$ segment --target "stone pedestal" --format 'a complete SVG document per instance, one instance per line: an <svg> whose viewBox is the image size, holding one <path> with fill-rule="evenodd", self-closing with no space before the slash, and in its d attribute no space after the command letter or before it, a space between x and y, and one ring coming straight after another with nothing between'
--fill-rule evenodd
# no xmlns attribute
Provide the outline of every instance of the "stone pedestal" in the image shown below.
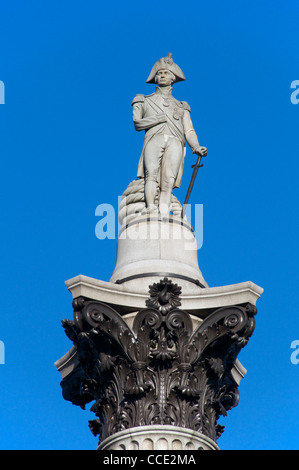
<svg viewBox="0 0 299 470"><path fill-rule="evenodd" d="M238 360L238 353L247 343L255 328L256 302L264 290L251 282L209 288L198 266L196 242L192 227L185 221L172 216L169 221L153 220L138 216L121 229L118 241L116 266L109 283L80 275L65 282L73 297L73 319L62 320L65 332L74 345L55 365L61 373L63 397L82 408L93 401L91 408L96 418L88 423L94 435L99 435L99 450L183 450L218 449L216 442L224 428L218 424L219 417L238 404L238 386L247 371Z"/></svg>
<svg viewBox="0 0 299 470"><path fill-rule="evenodd" d="M147 293L149 284L162 277L168 277L178 280L183 290L194 285L202 287L208 287L198 266L197 249L197 243L192 226L188 222L177 217L170 216L168 220L162 220L156 217L139 216L121 228L117 244L117 259L115 269L110 280L111 283L125 284L128 290L142 289Z"/></svg>

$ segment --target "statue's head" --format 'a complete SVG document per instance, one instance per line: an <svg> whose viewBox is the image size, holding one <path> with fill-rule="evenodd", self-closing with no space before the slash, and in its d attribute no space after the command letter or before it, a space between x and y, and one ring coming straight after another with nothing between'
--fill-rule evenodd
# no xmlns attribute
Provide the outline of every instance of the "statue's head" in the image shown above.
<svg viewBox="0 0 299 470"><path fill-rule="evenodd" d="M160 86L166 86L165 81L169 82L168 85L180 81L184 81L185 77L182 71L178 65L174 63L171 52L167 57L162 58L157 61L152 69L150 74L146 82L147 83L156 83Z"/></svg>
<svg viewBox="0 0 299 470"><path fill-rule="evenodd" d="M176 80L175 79L175 75L169 70L165 69L162 69L158 70L155 76L154 80L157 85L161 87L164 86L168 86L173 84Z"/></svg>

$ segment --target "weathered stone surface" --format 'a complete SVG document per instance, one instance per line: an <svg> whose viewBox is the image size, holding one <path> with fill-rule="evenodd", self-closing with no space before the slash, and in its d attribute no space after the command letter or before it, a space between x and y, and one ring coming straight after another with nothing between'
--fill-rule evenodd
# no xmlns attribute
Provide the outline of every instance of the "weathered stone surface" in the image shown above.
<svg viewBox="0 0 299 470"><path fill-rule="evenodd" d="M134 311L143 308L148 297L148 286L154 282L158 282L161 278L158 274L147 279L148 283L146 287L133 281L129 281L122 284L118 284L96 279L83 275L79 275L66 281L65 283L72 295L73 299L81 296L106 303L116 305L122 314ZM206 317L208 310L237 304L250 303L255 305L263 292L263 288L250 281L224 286L211 287L203 289L191 283L185 286L181 295L181 308L201 318ZM174 282L181 283L179 279L172 278Z"/></svg>

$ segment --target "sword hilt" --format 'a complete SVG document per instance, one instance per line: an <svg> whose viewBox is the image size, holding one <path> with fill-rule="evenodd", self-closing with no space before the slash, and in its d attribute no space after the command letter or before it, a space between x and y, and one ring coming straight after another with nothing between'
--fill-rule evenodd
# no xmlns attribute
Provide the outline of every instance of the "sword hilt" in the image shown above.
<svg viewBox="0 0 299 470"><path fill-rule="evenodd" d="M191 168L193 168L197 167L197 168L205 166L202 164L197 164L197 163L191 166Z"/></svg>

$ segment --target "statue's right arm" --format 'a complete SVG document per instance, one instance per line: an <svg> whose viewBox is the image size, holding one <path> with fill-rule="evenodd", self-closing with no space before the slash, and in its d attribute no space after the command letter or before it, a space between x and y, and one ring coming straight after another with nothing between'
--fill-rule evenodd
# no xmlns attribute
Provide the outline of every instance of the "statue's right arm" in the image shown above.
<svg viewBox="0 0 299 470"><path fill-rule="evenodd" d="M133 109L133 120L135 128L138 131L146 130L161 123L166 121L166 115L162 113L159 113L145 117L144 118L145 104L144 95L138 95L134 99L132 103Z"/></svg>

